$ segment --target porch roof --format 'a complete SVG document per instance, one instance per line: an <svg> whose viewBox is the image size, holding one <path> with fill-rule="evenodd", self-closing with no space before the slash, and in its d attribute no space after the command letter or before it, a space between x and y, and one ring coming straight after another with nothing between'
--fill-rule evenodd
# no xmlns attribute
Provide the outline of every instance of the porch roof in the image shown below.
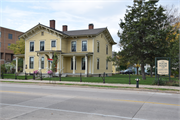
<svg viewBox="0 0 180 120"><path fill-rule="evenodd" d="M88 56L93 55L93 52L83 52L79 53L62 53L63 56L86 56L87 55Z"/></svg>
<svg viewBox="0 0 180 120"><path fill-rule="evenodd" d="M16 57L23 58L25 57L25 54L15 54L14 56Z"/></svg>
<svg viewBox="0 0 180 120"><path fill-rule="evenodd" d="M59 50L47 50L43 51L34 51L40 54L43 53L52 53L56 52L57 53L61 53L63 51Z"/></svg>

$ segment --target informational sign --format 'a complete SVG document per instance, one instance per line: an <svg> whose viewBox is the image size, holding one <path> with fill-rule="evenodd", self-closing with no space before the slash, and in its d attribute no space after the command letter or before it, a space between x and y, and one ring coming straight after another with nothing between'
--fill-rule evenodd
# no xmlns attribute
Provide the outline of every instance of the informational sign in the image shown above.
<svg viewBox="0 0 180 120"><path fill-rule="evenodd" d="M157 63L157 73L160 75L168 75L169 73L169 61L167 60L158 60Z"/></svg>

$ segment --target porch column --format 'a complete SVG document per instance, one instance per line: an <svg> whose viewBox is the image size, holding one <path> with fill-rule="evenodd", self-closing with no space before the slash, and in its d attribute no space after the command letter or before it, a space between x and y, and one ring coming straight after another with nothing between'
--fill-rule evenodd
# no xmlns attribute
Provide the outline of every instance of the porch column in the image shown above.
<svg viewBox="0 0 180 120"><path fill-rule="evenodd" d="M41 69L41 56L39 54L39 72Z"/></svg>
<svg viewBox="0 0 180 120"><path fill-rule="evenodd" d="M16 74L18 71L18 57L16 57Z"/></svg>
<svg viewBox="0 0 180 120"><path fill-rule="evenodd" d="M23 58L23 71L25 74L25 58Z"/></svg>
<svg viewBox="0 0 180 120"><path fill-rule="evenodd" d="M87 74L87 54L85 57L85 74Z"/></svg>
<svg viewBox="0 0 180 120"><path fill-rule="evenodd" d="M64 57L62 55L62 74L64 69L63 66L63 61Z"/></svg>
<svg viewBox="0 0 180 120"><path fill-rule="evenodd" d="M75 56L73 56L73 74L75 74Z"/></svg>
<svg viewBox="0 0 180 120"><path fill-rule="evenodd" d="M60 61L60 55L56 56L58 57L57 64L57 72L60 73L60 68L59 67L60 63L59 65Z"/></svg>
<svg viewBox="0 0 180 120"><path fill-rule="evenodd" d="M91 75L91 55L89 58L89 72Z"/></svg>
<svg viewBox="0 0 180 120"><path fill-rule="evenodd" d="M52 68L52 63L50 61L50 71ZM50 59L52 59L52 53L50 53Z"/></svg>

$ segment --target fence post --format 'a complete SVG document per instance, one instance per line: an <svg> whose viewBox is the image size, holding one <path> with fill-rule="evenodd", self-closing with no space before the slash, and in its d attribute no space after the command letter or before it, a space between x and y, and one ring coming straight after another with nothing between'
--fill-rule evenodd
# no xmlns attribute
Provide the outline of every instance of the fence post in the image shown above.
<svg viewBox="0 0 180 120"><path fill-rule="evenodd" d="M27 80L26 71L25 73L25 80Z"/></svg>
<svg viewBox="0 0 180 120"><path fill-rule="evenodd" d="M131 84L130 76L130 72L129 75L129 84Z"/></svg>
<svg viewBox="0 0 180 120"><path fill-rule="evenodd" d="M59 75L59 81L61 81L61 72Z"/></svg>
<svg viewBox="0 0 180 120"><path fill-rule="evenodd" d="M33 72L33 80L35 80L35 74Z"/></svg>
<svg viewBox="0 0 180 120"><path fill-rule="evenodd" d="M2 75L2 79L4 79L3 73L2 71L1 77Z"/></svg>
<svg viewBox="0 0 180 120"><path fill-rule="evenodd" d="M82 82L82 77L80 72L80 82Z"/></svg>
<svg viewBox="0 0 180 120"><path fill-rule="evenodd" d="M105 71L103 74L103 83L105 83Z"/></svg>
<svg viewBox="0 0 180 120"><path fill-rule="evenodd" d="M42 82L42 71L40 75L41 80Z"/></svg>

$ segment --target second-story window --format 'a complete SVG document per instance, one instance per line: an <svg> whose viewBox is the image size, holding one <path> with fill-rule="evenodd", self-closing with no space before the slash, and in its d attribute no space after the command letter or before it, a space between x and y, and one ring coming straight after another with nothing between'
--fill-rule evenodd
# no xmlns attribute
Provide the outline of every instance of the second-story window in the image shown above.
<svg viewBox="0 0 180 120"><path fill-rule="evenodd" d="M34 42L30 42L30 50L31 52L34 51Z"/></svg>
<svg viewBox="0 0 180 120"><path fill-rule="evenodd" d="M82 51L87 51L87 41L82 41Z"/></svg>
<svg viewBox="0 0 180 120"><path fill-rule="evenodd" d="M56 47L56 41L54 40L52 41L51 42L51 47Z"/></svg>
<svg viewBox="0 0 180 120"><path fill-rule="evenodd" d="M72 52L76 52L76 41L72 41L71 44L71 50Z"/></svg>
<svg viewBox="0 0 180 120"><path fill-rule="evenodd" d="M44 41L41 41L40 44L40 51L44 51Z"/></svg>
<svg viewBox="0 0 180 120"><path fill-rule="evenodd" d="M106 45L106 54L108 54L108 45Z"/></svg>
<svg viewBox="0 0 180 120"><path fill-rule="evenodd" d="M13 35L9 33L8 36L9 39L12 39Z"/></svg>
<svg viewBox="0 0 180 120"><path fill-rule="evenodd" d="M97 52L99 52L100 47L100 43L98 41L97 43Z"/></svg>

